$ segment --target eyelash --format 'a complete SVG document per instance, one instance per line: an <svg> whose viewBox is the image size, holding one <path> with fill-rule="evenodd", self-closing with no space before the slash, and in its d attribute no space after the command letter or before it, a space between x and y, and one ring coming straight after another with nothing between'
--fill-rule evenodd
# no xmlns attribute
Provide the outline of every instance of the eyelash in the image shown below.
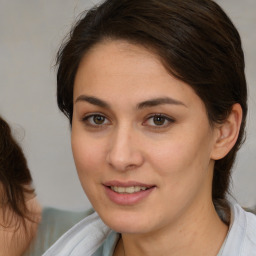
<svg viewBox="0 0 256 256"><path fill-rule="evenodd" d="M158 124L153 125L149 125L151 128L156 129L161 129L169 127L171 124L175 122L176 121L172 118L163 114L151 114L153 115L149 115L143 123L143 125L151 119L154 120L154 118L162 118L164 122L164 124L156 125Z"/></svg>
<svg viewBox="0 0 256 256"><path fill-rule="evenodd" d="M106 124L96 124L89 121L91 120L89 119L98 117L100 118L104 118L104 122L109 119L104 115L100 113L95 113L93 114L87 115L84 117L83 117L81 121L85 123L85 125L93 128L101 128L105 126L110 124L112 122L108 121L110 123Z"/></svg>
<svg viewBox="0 0 256 256"><path fill-rule="evenodd" d="M172 118L163 114L150 114L142 124L144 126L149 126L150 128L157 129L166 128L170 126L171 124L175 122L176 121ZM98 129L106 126L111 124L111 121L108 120L108 117L100 113L93 113L95 114L91 114L87 115L80 120L86 125L86 126ZM163 124L147 125L146 123L150 121L148 120L154 120L154 118L162 118L164 122ZM104 119L102 124L96 124L94 118L98 118L96 117ZM91 117L93 119L90 121ZM107 123L104 122L107 121Z"/></svg>

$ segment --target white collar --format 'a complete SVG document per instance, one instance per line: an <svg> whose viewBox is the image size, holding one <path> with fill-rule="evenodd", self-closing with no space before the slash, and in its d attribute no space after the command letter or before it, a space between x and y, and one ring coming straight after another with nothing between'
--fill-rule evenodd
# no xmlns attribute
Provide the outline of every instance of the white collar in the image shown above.
<svg viewBox="0 0 256 256"><path fill-rule="evenodd" d="M43 255L44 256L87 256L91 255L99 248L111 231L111 229L104 224L96 212L84 219L78 223L69 230L57 240L55 244L48 249Z"/></svg>

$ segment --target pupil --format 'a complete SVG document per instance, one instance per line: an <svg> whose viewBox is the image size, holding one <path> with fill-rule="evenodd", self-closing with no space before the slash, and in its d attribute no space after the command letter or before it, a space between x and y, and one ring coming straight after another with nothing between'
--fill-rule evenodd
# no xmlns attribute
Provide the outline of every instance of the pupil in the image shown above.
<svg viewBox="0 0 256 256"><path fill-rule="evenodd" d="M94 118L94 122L97 124L101 124L104 123L105 118L101 116L95 116Z"/></svg>
<svg viewBox="0 0 256 256"><path fill-rule="evenodd" d="M156 116L155 118L154 116L154 123L157 125L163 125L165 121L165 118L160 116Z"/></svg>

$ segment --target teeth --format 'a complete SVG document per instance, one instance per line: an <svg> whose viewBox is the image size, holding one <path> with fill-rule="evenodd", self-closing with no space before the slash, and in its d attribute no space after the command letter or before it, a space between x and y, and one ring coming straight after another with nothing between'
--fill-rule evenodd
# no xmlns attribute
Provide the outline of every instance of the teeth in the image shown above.
<svg viewBox="0 0 256 256"><path fill-rule="evenodd" d="M147 189L147 187L138 186L124 187L111 186L111 189L116 192L118 193L125 194L125 193L130 194L135 193L141 191L143 191Z"/></svg>

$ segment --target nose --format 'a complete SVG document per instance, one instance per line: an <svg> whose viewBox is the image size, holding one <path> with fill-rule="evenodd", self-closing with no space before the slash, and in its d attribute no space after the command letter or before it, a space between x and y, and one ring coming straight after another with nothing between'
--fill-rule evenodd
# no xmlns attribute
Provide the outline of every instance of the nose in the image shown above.
<svg viewBox="0 0 256 256"><path fill-rule="evenodd" d="M119 171L125 171L138 168L143 164L144 160L143 154L141 148L140 141L136 132L131 130L126 127L120 128L113 134L110 140L109 144L109 148L106 159L108 164L112 166L115 169Z"/></svg>

